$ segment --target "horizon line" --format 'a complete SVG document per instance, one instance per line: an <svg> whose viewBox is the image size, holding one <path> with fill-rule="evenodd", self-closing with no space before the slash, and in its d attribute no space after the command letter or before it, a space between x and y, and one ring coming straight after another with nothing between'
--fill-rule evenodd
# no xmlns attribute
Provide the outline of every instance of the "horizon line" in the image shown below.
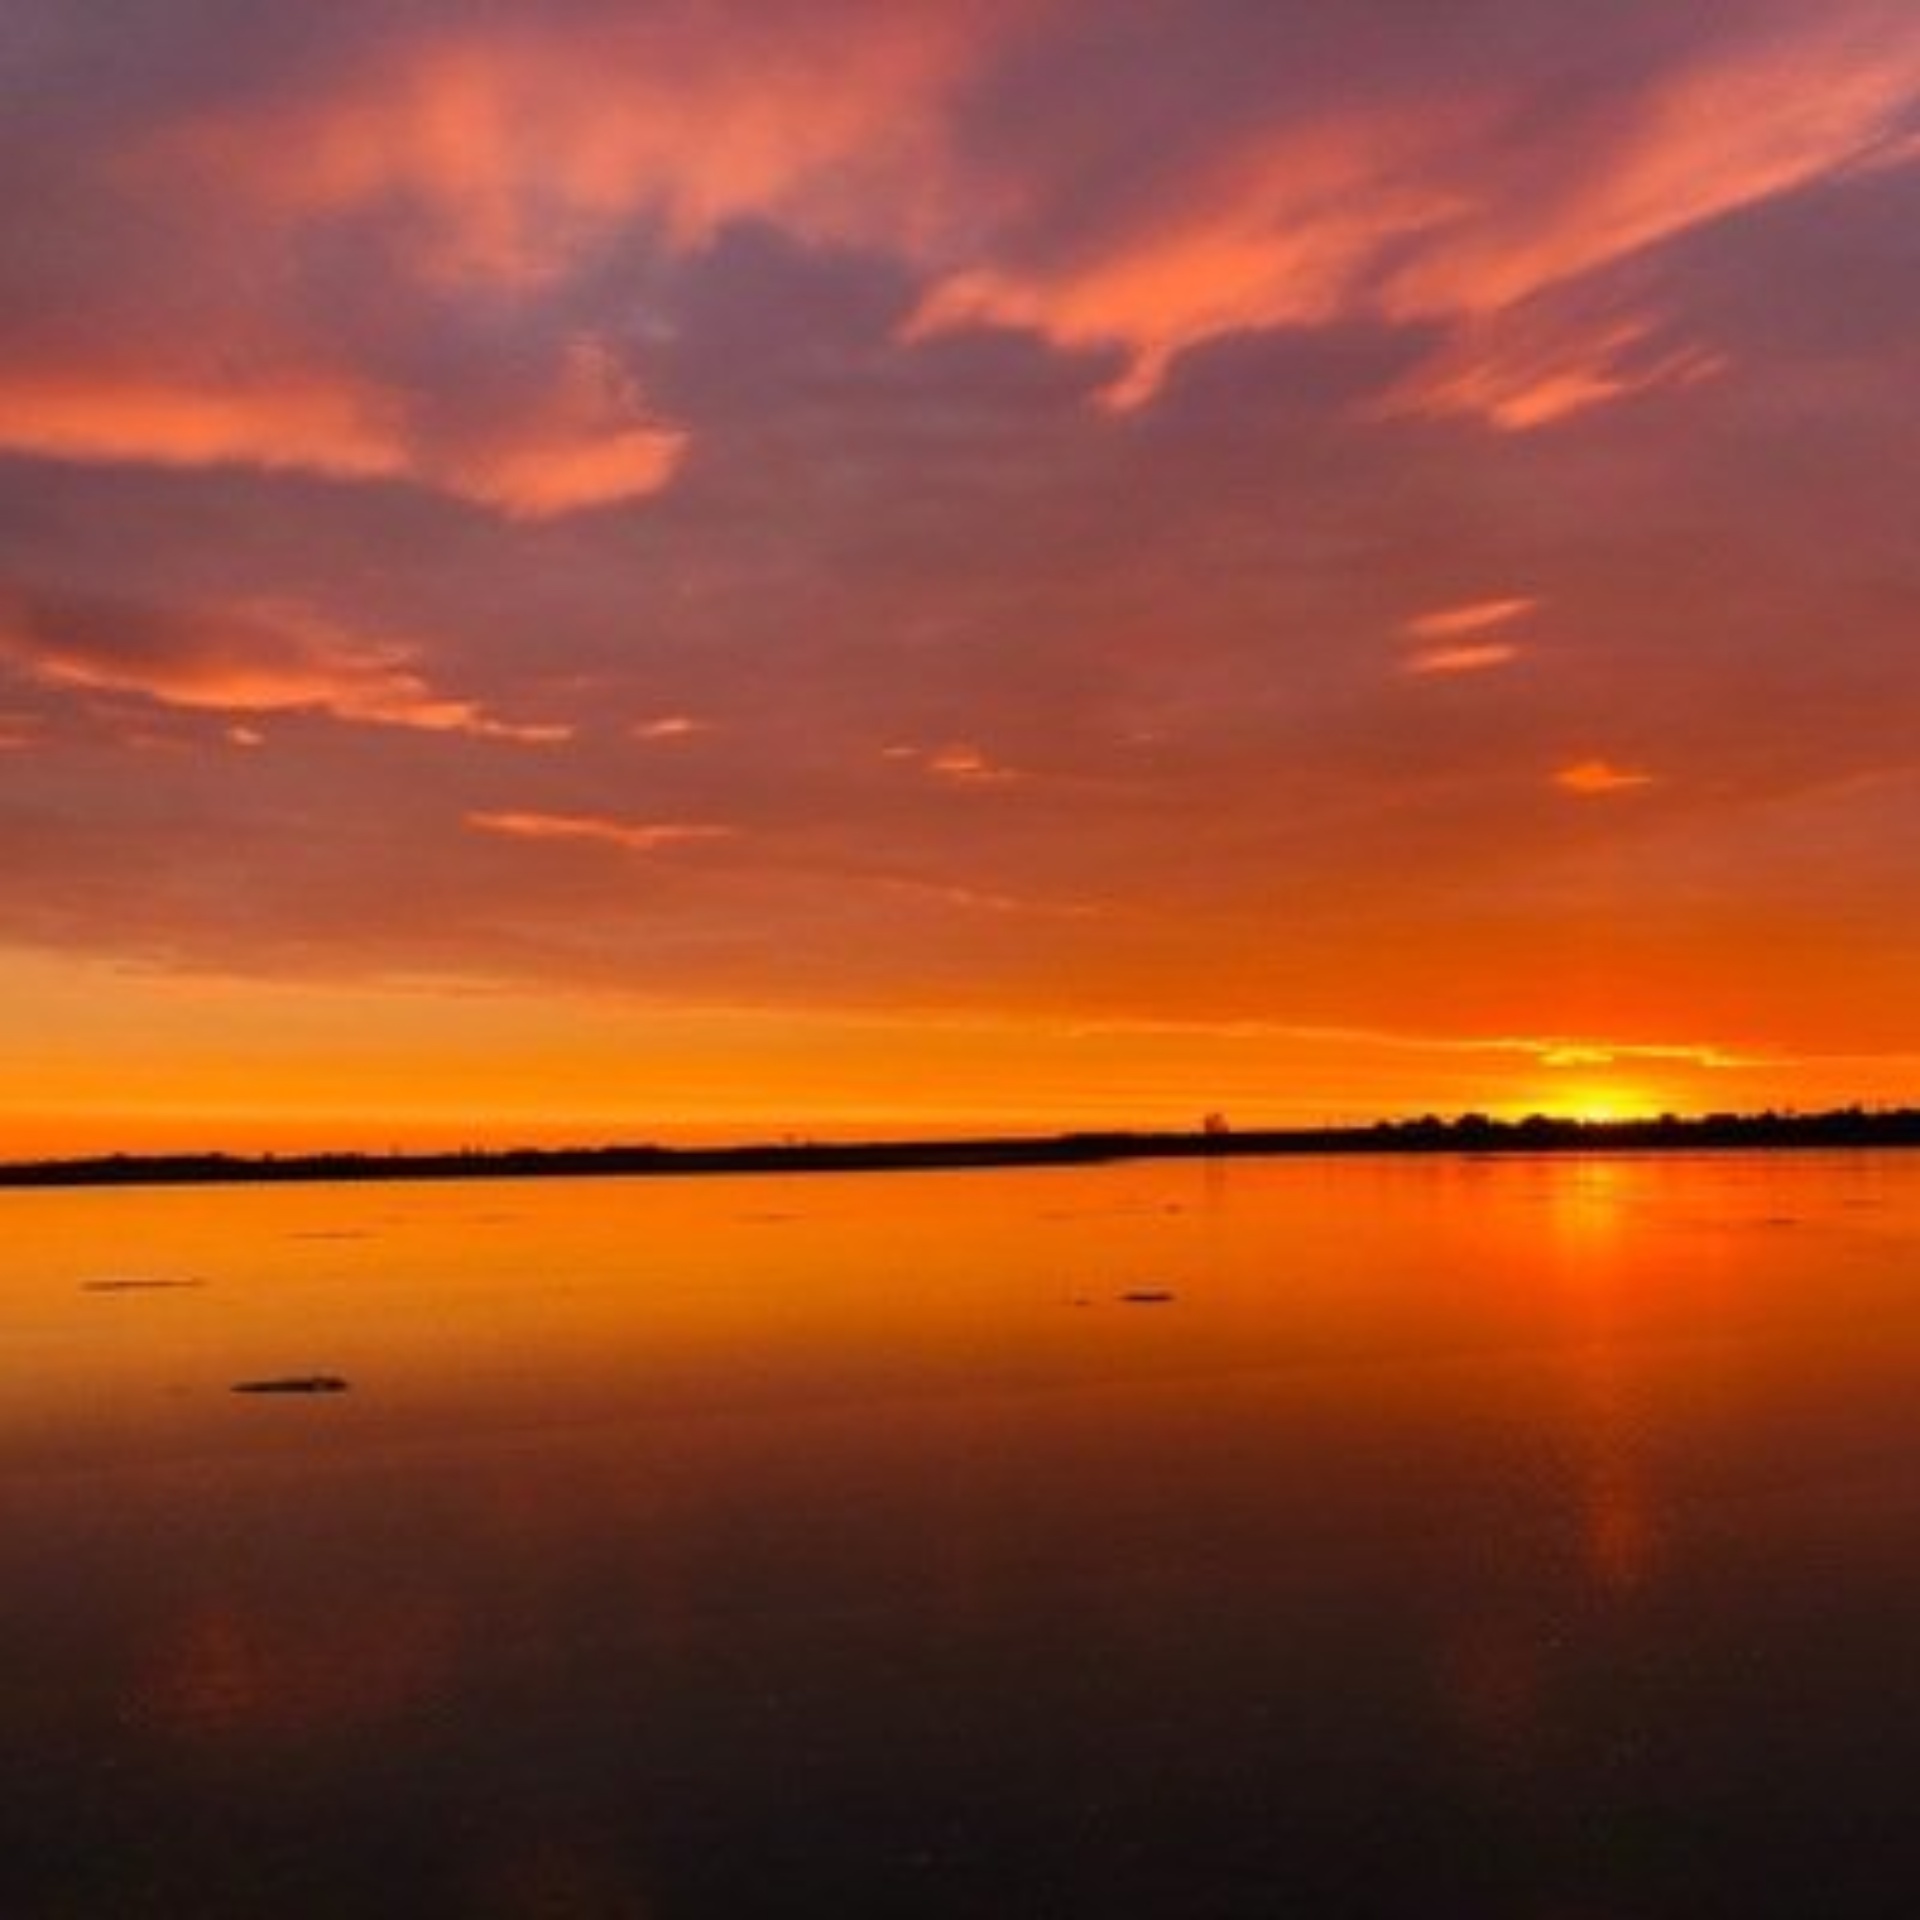
<svg viewBox="0 0 1920 1920"><path fill-rule="evenodd" d="M1208 1115L1193 1129L1116 1128L908 1139L787 1140L680 1146L651 1142L401 1150L120 1152L0 1162L0 1188L478 1178L569 1177L778 1172L954 1170L1092 1164L1134 1159L1250 1157L1322 1154L1682 1149L1692 1147L1920 1146L1920 1106L1855 1104L1809 1112L1771 1107L1758 1112L1592 1118L1533 1113L1514 1120L1473 1111L1325 1125L1235 1129L1221 1115Z"/></svg>

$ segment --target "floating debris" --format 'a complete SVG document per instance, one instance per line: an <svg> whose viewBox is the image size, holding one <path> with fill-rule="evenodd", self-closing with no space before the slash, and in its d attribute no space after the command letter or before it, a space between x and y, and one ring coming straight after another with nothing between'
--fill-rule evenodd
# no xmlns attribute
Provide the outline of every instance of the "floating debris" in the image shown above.
<svg viewBox="0 0 1920 1920"><path fill-rule="evenodd" d="M346 1392L350 1384L343 1378L331 1375L308 1375L271 1378L236 1383L231 1390L239 1394L261 1395L268 1394L325 1394Z"/></svg>
<svg viewBox="0 0 1920 1920"><path fill-rule="evenodd" d="M81 1287L83 1291L102 1293L185 1290L201 1288L206 1283L197 1278L139 1277L105 1277L83 1281Z"/></svg>
<svg viewBox="0 0 1920 1920"><path fill-rule="evenodd" d="M1144 1287L1132 1289L1122 1293L1119 1297L1123 1304L1138 1305L1151 1305L1173 1303L1177 1297L1171 1289Z"/></svg>

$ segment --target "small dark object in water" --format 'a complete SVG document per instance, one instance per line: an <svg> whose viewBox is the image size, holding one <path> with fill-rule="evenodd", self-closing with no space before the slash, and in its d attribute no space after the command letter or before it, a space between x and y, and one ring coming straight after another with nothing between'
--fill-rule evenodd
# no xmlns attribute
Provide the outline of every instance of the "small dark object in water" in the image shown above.
<svg viewBox="0 0 1920 1920"><path fill-rule="evenodd" d="M196 1278L128 1277L114 1277L88 1280L81 1283L82 1290L101 1293L195 1289L204 1286L204 1282Z"/></svg>
<svg viewBox="0 0 1920 1920"><path fill-rule="evenodd" d="M348 1390L348 1382L341 1377L329 1375L309 1375L246 1381L233 1385L232 1392L244 1394L313 1394L340 1393Z"/></svg>
<svg viewBox="0 0 1920 1920"><path fill-rule="evenodd" d="M1124 1292L1120 1297L1123 1304L1147 1305L1172 1303L1177 1297L1171 1289L1155 1288L1139 1288Z"/></svg>

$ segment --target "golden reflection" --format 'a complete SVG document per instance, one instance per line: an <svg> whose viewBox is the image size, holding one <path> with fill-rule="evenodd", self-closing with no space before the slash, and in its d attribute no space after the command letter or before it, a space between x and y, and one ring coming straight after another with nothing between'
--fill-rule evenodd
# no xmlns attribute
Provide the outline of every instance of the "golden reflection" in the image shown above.
<svg viewBox="0 0 1920 1920"><path fill-rule="evenodd" d="M1653 1499L1640 1456L1632 1339L1625 1323L1623 1295L1640 1279L1633 1265L1634 1208L1641 1200L1641 1170L1633 1163L1596 1158L1558 1166L1551 1214L1556 1294L1565 1323L1572 1376L1568 1415L1579 1457L1584 1551L1590 1572L1600 1588L1620 1596L1636 1591L1651 1575L1659 1542Z"/></svg>

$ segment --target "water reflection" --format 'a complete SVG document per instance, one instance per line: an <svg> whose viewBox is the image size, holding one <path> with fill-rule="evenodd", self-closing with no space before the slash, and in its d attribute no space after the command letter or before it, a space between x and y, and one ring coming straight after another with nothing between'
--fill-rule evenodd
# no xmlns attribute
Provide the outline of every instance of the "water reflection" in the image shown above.
<svg viewBox="0 0 1920 1920"><path fill-rule="evenodd" d="M0 1414L0 1912L54 1914L1066 1915L1890 1913L1920 1881L1900 1783L1920 1748L1905 1646L1920 1585L1920 1169L1893 1158L1301 1163L908 1178L393 1190L378 1238L332 1237L369 1214L365 1193L27 1195L8 1200L0 1331L17 1363ZM349 1395L246 1401L232 1380L314 1372L351 1378ZM195 1291L89 1295L100 1273L195 1274Z"/></svg>
<svg viewBox="0 0 1920 1920"><path fill-rule="evenodd" d="M1642 1186L1634 1163L1599 1160L1578 1166L1556 1183L1550 1208L1554 1286L1564 1314L1563 1338L1572 1362L1574 1392L1570 1414L1579 1453L1580 1503L1587 1561L1594 1578L1605 1590L1624 1596L1650 1576L1656 1543L1653 1497L1636 1430L1640 1412L1627 1293L1635 1280L1630 1264L1640 1252L1629 1217Z"/></svg>

